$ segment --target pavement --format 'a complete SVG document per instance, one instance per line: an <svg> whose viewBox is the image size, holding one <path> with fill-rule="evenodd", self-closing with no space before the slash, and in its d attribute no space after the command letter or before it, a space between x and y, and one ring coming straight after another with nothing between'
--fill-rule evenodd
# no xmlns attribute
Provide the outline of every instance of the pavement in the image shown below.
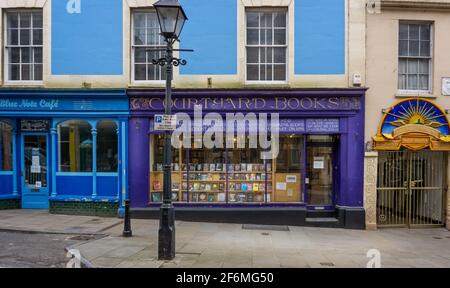
<svg viewBox="0 0 450 288"><path fill-rule="evenodd" d="M270 227L256 226L249 230L238 224L226 224L183 222L176 222L176 250L177 256L174 261L157 261L158 220L132 220L133 238L122 238L122 227L120 219L110 218L102 218L96 221L100 225L92 224L92 217L49 215L39 211L34 217L47 220L32 219L41 224L41 229L63 229L60 231L95 231L106 236L74 244L70 248L79 250L84 261L94 267L143 268L313 268L365 268L374 255L367 257L369 250L377 249L381 256L380 261L381 267L387 268L430 267L441 267L450 268L450 232L444 228L411 230L405 229L387 229L370 231L300 227L287 227L289 231L276 231L283 227ZM21 222L13 217L4 220L3 216L13 213L23 220L29 212L24 210L8 212L0 211L0 231L5 222ZM54 218L58 226L51 224ZM63 227L66 221L68 227ZM71 218L70 222L66 217Z"/></svg>
<svg viewBox="0 0 450 288"><path fill-rule="evenodd" d="M66 267L71 259L67 256L68 254L65 250L66 247L82 242L78 235L74 237L70 235L18 232L0 232L0 267L9 268L62 268Z"/></svg>
<svg viewBox="0 0 450 288"><path fill-rule="evenodd" d="M84 216L58 215L49 214L47 210L33 210L24 209L20 210L4 210L0 211L0 231L10 231L35 232L51 234L64 234L91 235L102 234L102 231L107 230L112 227L123 223L122 219L114 218L108 218Z"/></svg>

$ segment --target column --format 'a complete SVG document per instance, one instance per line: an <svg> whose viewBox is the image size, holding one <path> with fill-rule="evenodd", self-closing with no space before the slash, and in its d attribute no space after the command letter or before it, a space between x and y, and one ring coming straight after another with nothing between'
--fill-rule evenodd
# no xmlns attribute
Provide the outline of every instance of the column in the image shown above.
<svg viewBox="0 0 450 288"><path fill-rule="evenodd" d="M366 229L371 230L376 230L377 228L377 174L378 156L378 152L365 152L364 171L364 205L366 216Z"/></svg>
<svg viewBox="0 0 450 288"><path fill-rule="evenodd" d="M56 155L57 147L57 127L52 127L50 133L51 131L51 175L52 179L51 188L51 197L55 197L57 196L56 185L56 174L58 170L57 165L57 159Z"/></svg>
<svg viewBox="0 0 450 288"><path fill-rule="evenodd" d="M93 183L92 198L96 198L97 196L97 130L96 128L92 128L91 131L93 144L92 149L93 149L92 154L92 161L93 161L92 165Z"/></svg>
<svg viewBox="0 0 450 288"><path fill-rule="evenodd" d="M13 195L15 196L19 196L18 189L18 183L17 156L17 149L16 145L17 141L17 134L16 129L13 129L12 140L12 156L13 180ZM0 152L1 154L1 149Z"/></svg>
<svg viewBox="0 0 450 288"><path fill-rule="evenodd" d="M127 170L128 166L127 143L127 122L125 121L121 121L121 132L120 137L121 135L120 143L121 141L121 153L122 157L121 173L118 175L121 175L122 179L121 184L121 197L122 201L120 207L124 206L124 200L128 199L129 198L128 191Z"/></svg>
<svg viewBox="0 0 450 288"><path fill-rule="evenodd" d="M149 118L131 118L129 123L129 135L128 139L129 147L129 184L131 205L134 207L145 207L149 201L149 122Z"/></svg>

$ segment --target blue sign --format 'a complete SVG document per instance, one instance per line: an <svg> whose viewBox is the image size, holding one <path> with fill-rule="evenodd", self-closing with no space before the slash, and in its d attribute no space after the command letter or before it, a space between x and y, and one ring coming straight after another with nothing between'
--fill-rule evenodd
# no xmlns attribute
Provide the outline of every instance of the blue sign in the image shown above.
<svg viewBox="0 0 450 288"><path fill-rule="evenodd" d="M35 98L24 98L20 99L12 98L8 98L4 99L0 99L0 110L7 111L99 111L122 110L128 110L128 103L120 99L99 99L93 100L71 99Z"/></svg>

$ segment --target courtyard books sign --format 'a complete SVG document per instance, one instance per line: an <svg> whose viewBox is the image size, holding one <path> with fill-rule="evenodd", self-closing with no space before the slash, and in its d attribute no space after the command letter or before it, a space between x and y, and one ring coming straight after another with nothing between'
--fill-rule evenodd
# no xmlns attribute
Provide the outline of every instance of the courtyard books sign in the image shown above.
<svg viewBox="0 0 450 288"><path fill-rule="evenodd" d="M204 111L234 111L238 110L253 111L313 111L350 110L361 110L361 98L349 96L347 97L305 97L273 97L269 98L255 97L212 97L190 98L174 98L172 108L177 111L195 110L196 105L201 105ZM131 110L138 111L164 111L164 99L159 97L151 98L139 97L130 99Z"/></svg>

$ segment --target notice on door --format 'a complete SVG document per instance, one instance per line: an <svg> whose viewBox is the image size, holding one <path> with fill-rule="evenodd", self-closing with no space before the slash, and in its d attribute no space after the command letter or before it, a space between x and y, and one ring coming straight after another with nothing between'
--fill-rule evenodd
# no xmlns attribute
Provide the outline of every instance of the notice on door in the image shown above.
<svg viewBox="0 0 450 288"><path fill-rule="evenodd" d="M314 161L313 166L314 169L324 169L325 167L325 158L323 157L314 157Z"/></svg>
<svg viewBox="0 0 450 288"><path fill-rule="evenodd" d="M30 172L36 174L41 173L41 167L40 162L39 149L37 148L33 148L32 153L32 164L30 168Z"/></svg>

